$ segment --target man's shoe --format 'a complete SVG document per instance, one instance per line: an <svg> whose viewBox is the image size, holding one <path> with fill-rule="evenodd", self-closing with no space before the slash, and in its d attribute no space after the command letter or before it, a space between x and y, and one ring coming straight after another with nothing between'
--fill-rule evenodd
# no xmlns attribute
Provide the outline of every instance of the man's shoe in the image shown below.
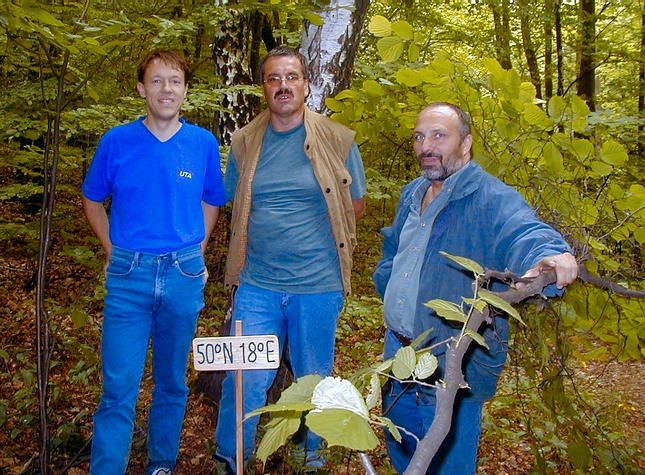
<svg viewBox="0 0 645 475"><path fill-rule="evenodd" d="M151 475L171 475L173 471L167 468L161 467L154 470Z"/></svg>

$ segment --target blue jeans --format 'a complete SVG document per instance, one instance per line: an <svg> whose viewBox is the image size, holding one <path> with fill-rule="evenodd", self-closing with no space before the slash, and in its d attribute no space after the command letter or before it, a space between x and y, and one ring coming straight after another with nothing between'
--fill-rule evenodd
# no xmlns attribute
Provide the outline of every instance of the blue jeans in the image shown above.
<svg viewBox="0 0 645 475"><path fill-rule="evenodd" d="M454 405L451 429L426 473L445 475L461 475L474 474L476 470L478 444L481 431L481 420L482 408L485 401L465 399L458 395ZM383 405L384 411L390 408L386 416L392 420L395 425L402 427L416 435L420 439L424 437L433 421L436 405L434 390L417 385L404 385L392 380L383 389ZM400 473L405 471L416 449L417 442L414 438L401 431L402 439L401 443L397 442L386 429L385 434L386 445L394 468ZM402 345L390 330L387 329L385 338L384 359L391 358Z"/></svg>
<svg viewBox="0 0 645 475"><path fill-rule="evenodd" d="M241 284L235 296L233 319L243 321L243 333L247 335L273 334L279 337L281 351L285 343L285 336L288 343L292 369L296 379L309 374L330 375L333 366L335 331L338 317L343 305L342 291L311 294L291 294L272 291L246 284ZM217 448L216 457L227 462L230 468L235 471L236 446L235 441L235 413L234 372L228 372L223 383L221 401L216 432ZM268 390L276 375L277 370L250 370L243 373L244 400L243 409L245 414L265 405ZM247 460L254 450L257 425L260 417L254 417L244 422L244 459ZM315 452L320 446L321 439L308 431L306 445L308 454Z"/></svg>
<svg viewBox="0 0 645 475"><path fill-rule="evenodd" d="M154 385L148 423L148 473L159 467L173 468L176 461L188 390L186 383L186 370L188 355L199 312L204 306L203 293L207 274L199 244L178 251L158 256L114 247L106 271L106 295L103 316L102 353L103 394L95 414L90 473L98 475L124 474L127 467L135 416L135 408L149 343L152 338L152 370Z"/></svg>

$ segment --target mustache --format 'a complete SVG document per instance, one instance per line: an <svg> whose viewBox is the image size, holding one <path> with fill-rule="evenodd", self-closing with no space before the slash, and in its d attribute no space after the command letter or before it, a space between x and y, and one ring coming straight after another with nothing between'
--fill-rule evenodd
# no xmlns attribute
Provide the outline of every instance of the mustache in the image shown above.
<svg viewBox="0 0 645 475"><path fill-rule="evenodd" d="M277 99L278 97L278 96L287 94L289 95L293 95L291 89L287 88L280 88L274 95L274 99Z"/></svg>
<svg viewBox="0 0 645 475"><path fill-rule="evenodd" d="M419 159L428 158L437 158L441 160L443 158L442 154L433 152L428 152L426 153L421 153L423 154L419 155Z"/></svg>

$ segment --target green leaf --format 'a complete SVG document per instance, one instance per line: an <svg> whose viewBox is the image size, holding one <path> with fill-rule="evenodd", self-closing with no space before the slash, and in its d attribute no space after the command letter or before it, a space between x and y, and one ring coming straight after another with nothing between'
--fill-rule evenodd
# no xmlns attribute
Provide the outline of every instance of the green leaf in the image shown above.
<svg viewBox="0 0 645 475"><path fill-rule="evenodd" d="M398 70L396 74L396 78L397 82L404 85L408 87L415 87L422 83L423 81L422 75L419 72L409 68L403 68Z"/></svg>
<svg viewBox="0 0 645 475"><path fill-rule="evenodd" d="M341 112L344 108L344 103L334 98L329 97L325 99L325 104L331 111L336 112Z"/></svg>
<svg viewBox="0 0 645 475"><path fill-rule="evenodd" d="M465 268L471 271L476 275L480 275L484 273L484 269L476 262L470 259L464 257L456 256L447 253L443 251L438 252L444 256L452 260L460 265Z"/></svg>
<svg viewBox="0 0 645 475"><path fill-rule="evenodd" d="M582 472L586 472L591 465L592 461L592 455L591 451L585 442L581 441L572 441L567 446L567 452L573 463L578 470Z"/></svg>
<svg viewBox="0 0 645 475"><path fill-rule="evenodd" d="M266 426L266 431L257 449L257 457L265 463L268 457L286 443L290 436L294 434L300 426L301 421L301 417L300 413L295 413L291 414L286 414L282 417L275 416Z"/></svg>
<svg viewBox="0 0 645 475"><path fill-rule="evenodd" d="M366 400L366 404L369 411L379 404L381 397L381 390L380 379L377 373L372 373L370 380L370 386Z"/></svg>
<svg viewBox="0 0 645 475"><path fill-rule="evenodd" d="M308 375L300 378L285 390L282 392L277 404L281 404L301 402L310 403L313 392L316 386L323 378L319 375Z"/></svg>
<svg viewBox="0 0 645 475"><path fill-rule="evenodd" d="M524 104L524 111L521 116L526 120L528 124L533 125L541 125L549 122L546 114L543 109L534 104Z"/></svg>
<svg viewBox="0 0 645 475"><path fill-rule="evenodd" d="M591 170L595 173L600 176L606 176L610 174L613 170L612 166L600 161L594 160L591 164Z"/></svg>
<svg viewBox="0 0 645 475"><path fill-rule="evenodd" d="M433 328L429 328L420 334L408 345L415 349L422 343L433 330Z"/></svg>
<svg viewBox="0 0 645 475"><path fill-rule="evenodd" d="M75 310L71 312L70 316L75 328L79 329L83 327L87 318L87 313L84 311L79 309L75 309Z"/></svg>
<svg viewBox="0 0 645 475"><path fill-rule="evenodd" d="M492 306L505 312L512 317L516 319L523 324L524 323L521 317L515 308L513 308L510 304L494 293L483 289L478 290L478 296L484 300Z"/></svg>
<svg viewBox="0 0 645 475"><path fill-rule="evenodd" d="M386 427L389 431L392 436L397 442L401 442L402 438L399 430L389 418L385 417L376 416L375 419Z"/></svg>
<svg viewBox="0 0 645 475"><path fill-rule="evenodd" d="M392 26L389 20L383 16L379 15L374 15L370 20L368 27L368 31L372 34L378 37L384 37L392 35Z"/></svg>
<svg viewBox="0 0 645 475"><path fill-rule="evenodd" d="M616 166L622 166L627 160L628 156L624 146L621 144L613 140L610 140L602 144L600 155L600 158L607 163Z"/></svg>
<svg viewBox="0 0 645 475"><path fill-rule="evenodd" d="M399 349L395 355L392 367L392 372L395 377L402 380L409 378L416 366L416 355L414 349L408 345Z"/></svg>
<svg viewBox="0 0 645 475"><path fill-rule="evenodd" d="M459 306L452 302L447 301L440 299L433 299L423 304L432 309L440 316L450 321L467 322L467 316Z"/></svg>
<svg viewBox="0 0 645 475"><path fill-rule="evenodd" d="M315 388L312 397L312 402L316 407L316 409L342 409L351 411L367 419L369 418L368 408L361 394L349 380L338 377L332 377L330 376L323 379Z"/></svg>
<svg viewBox="0 0 645 475"><path fill-rule="evenodd" d="M370 96L374 96L379 97L384 95L384 91L382 86L374 80L368 79L363 82L362 88L365 93Z"/></svg>
<svg viewBox="0 0 645 475"><path fill-rule="evenodd" d="M313 409L316 407L314 404L305 402L292 402L288 403L279 403L268 405L247 413L244 417L244 420L247 420L253 417L258 416L264 413L295 412L302 413Z"/></svg>
<svg viewBox="0 0 645 475"><path fill-rule="evenodd" d="M346 89L338 93L335 97L335 99L340 100L348 98L351 99L355 99L359 98L359 94L355 91L350 89Z"/></svg>
<svg viewBox="0 0 645 475"><path fill-rule="evenodd" d="M566 108L566 103L562 97L558 96L554 96L549 100L548 107L549 116L553 119L557 121L561 120Z"/></svg>
<svg viewBox="0 0 645 475"><path fill-rule="evenodd" d="M411 62L415 62L419 59L420 53L419 47L414 43L410 43L408 47L408 60Z"/></svg>
<svg viewBox="0 0 645 475"><path fill-rule="evenodd" d="M487 305L487 303L481 299L477 299L462 297L462 300L468 305L474 307L474 309L480 312L483 312Z"/></svg>
<svg viewBox="0 0 645 475"><path fill-rule="evenodd" d="M391 62L395 61L399 59L404 49L404 44L400 37L394 36L389 36L380 39L377 43L377 49L381 58L382 62Z"/></svg>
<svg viewBox="0 0 645 475"><path fill-rule="evenodd" d="M396 21L391 24L391 28L393 33L405 40L412 40L414 36L414 32L412 26L406 21L400 20L402 21Z"/></svg>
<svg viewBox="0 0 645 475"><path fill-rule="evenodd" d="M551 142L548 142L545 144L543 156L546 164L549 170L553 173L559 175L563 172L564 168L563 163L563 157L561 153L557 147Z"/></svg>
<svg viewBox="0 0 645 475"><path fill-rule="evenodd" d="M466 335L470 337L476 342L480 345L487 349L489 349L489 347L486 342L483 336L477 332L470 329L466 329L463 334Z"/></svg>
<svg viewBox="0 0 645 475"><path fill-rule="evenodd" d="M306 417L306 423L309 429L326 440L329 447L336 445L360 451L372 450L378 445L379 441L367 420L353 412L341 409L327 409L322 411L310 412Z"/></svg>
<svg viewBox="0 0 645 475"><path fill-rule="evenodd" d="M482 62L484 66L489 72L493 77L500 79L504 77L505 72L498 61L493 58L487 57L483 58Z"/></svg>
<svg viewBox="0 0 645 475"><path fill-rule="evenodd" d="M5 362L9 361L10 357L8 352L6 350L2 349L0 349L0 356Z"/></svg>
<svg viewBox="0 0 645 475"><path fill-rule="evenodd" d="M324 23L323 17L319 15L311 12L306 12L303 14L303 18L308 21L312 24L316 26L322 26Z"/></svg>
<svg viewBox="0 0 645 475"><path fill-rule="evenodd" d="M416 365L414 371L415 378L420 379L425 379L431 375L435 372L438 366L438 361L435 355L429 352L423 354L419 357Z"/></svg>
<svg viewBox="0 0 645 475"><path fill-rule="evenodd" d="M34 20L47 25L58 27L63 27L66 25L51 14L45 10L37 6L35 2L30 6L23 6L24 11L30 19Z"/></svg>

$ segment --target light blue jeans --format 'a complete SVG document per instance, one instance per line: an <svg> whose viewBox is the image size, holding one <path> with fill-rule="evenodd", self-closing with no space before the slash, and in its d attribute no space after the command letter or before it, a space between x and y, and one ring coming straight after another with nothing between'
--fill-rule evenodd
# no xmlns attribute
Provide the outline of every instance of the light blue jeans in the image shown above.
<svg viewBox="0 0 645 475"><path fill-rule="evenodd" d="M465 399L458 396L455 401L451 429L426 473L441 475L465 475L474 474L476 470L478 444L481 431L481 422L482 408L485 401ZM383 411L390 410L386 415L396 425L402 427L416 435L420 439L424 437L433 421L436 407L436 399L433 390L415 384L404 385L392 380L383 389ZM415 439L401 431L402 439L401 443L397 442L386 429L385 434L386 445L393 467L400 473L405 471L416 449L417 443ZM402 345L390 330L386 330L384 353L384 359L392 358Z"/></svg>
<svg viewBox="0 0 645 475"><path fill-rule="evenodd" d="M106 294L103 316L102 353L103 391L98 409L95 413L90 472L96 475L120 475L126 473L135 417L135 407L150 340L152 340L152 370L154 385L148 423L148 473L159 467L173 468L176 462L188 391L186 384L186 370L188 355L199 312L204 305L203 294L207 274L199 244L161 256L114 247L107 267Z"/></svg>
<svg viewBox="0 0 645 475"><path fill-rule="evenodd" d="M296 379L309 374L330 375L333 367L335 333L337 320L343 305L342 291L311 294L291 294L272 291L242 283L235 296L233 320L243 320L243 335L275 334L279 337L281 351L284 347L285 337L289 345L289 353L293 372ZM217 448L216 457L227 462L231 470L235 471L236 446L235 441L235 413L234 372L228 372L223 383L221 401L216 432ZM251 370L243 372L244 414L266 405L267 392L275 377L277 370ZM248 459L255 447L255 439L259 417L254 417L244 422L244 460ZM306 443L307 453L312 454L320 447L321 439L309 431Z"/></svg>

